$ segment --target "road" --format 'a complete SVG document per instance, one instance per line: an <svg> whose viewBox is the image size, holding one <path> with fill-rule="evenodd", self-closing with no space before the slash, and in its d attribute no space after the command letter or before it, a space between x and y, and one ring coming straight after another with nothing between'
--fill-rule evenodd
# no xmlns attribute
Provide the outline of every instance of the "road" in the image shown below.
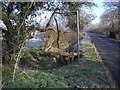
<svg viewBox="0 0 120 90"><path fill-rule="evenodd" d="M120 66L119 68L120 64L120 54L119 56L120 52L120 42L115 41L108 38L100 35L101 34L89 33L88 31L88 34L91 38L97 49L101 57L103 63L108 70L111 74L112 78L116 83L116 84L120 89L120 76L119 78L120 74Z"/></svg>

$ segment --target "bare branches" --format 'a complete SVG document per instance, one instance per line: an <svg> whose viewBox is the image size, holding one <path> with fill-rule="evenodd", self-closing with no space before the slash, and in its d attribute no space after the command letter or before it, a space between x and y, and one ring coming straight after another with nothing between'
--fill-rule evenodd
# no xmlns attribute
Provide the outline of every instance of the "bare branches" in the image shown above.
<svg viewBox="0 0 120 90"><path fill-rule="evenodd" d="M15 77L16 70L18 65L18 63L21 57L22 50L26 42L26 37L24 41L23 43L24 44L22 44L17 56L16 61L14 68L13 78L12 81L14 81ZM20 29L24 23L24 21L27 15L29 10L32 6L33 2L31 2L30 6L28 8L27 12L25 14L23 21L17 30L18 30L18 34L19 36ZM18 40L19 40L19 39L18 38Z"/></svg>
<svg viewBox="0 0 120 90"><path fill-rule="evenodd" d="M29 6L27 11L26 12L24 16L24 18L22 22L18 28L17 30L18 32L18 36L20 34L20 30L24 23L27 15L29 11L29 10L32 6L33 2L31 2L30 6Z"/></svg>

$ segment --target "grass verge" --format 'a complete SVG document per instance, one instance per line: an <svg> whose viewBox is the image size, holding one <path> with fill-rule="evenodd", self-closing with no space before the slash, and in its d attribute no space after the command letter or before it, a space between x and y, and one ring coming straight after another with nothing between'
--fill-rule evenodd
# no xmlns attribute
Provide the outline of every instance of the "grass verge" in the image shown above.
<svg viewBox="0 0 120 90"><path fill-rule="evenodd" d="M101 62L98 57L92 44L91 43L90 38L85 38L82 43L83 55L82 59L76 61L72 63L65 66L60 67L58 68L43 70L28 70L26 69L23 74L23 72L21 73L18 71L16 78L14 82L8 81L6 81L3 87L6 88L77 88L108 88L113 87L111 82L108 78L106 74L106 70ZM10 75L12 75L11 73Z"/></svg>

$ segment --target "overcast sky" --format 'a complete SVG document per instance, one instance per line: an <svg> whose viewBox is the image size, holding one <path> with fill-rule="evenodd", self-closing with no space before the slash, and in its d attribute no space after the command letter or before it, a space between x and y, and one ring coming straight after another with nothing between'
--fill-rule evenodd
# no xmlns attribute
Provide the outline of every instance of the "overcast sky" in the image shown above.
<svg viewBox="0 0 120 90"><path fill-rule="evenodd" d="M92 21L92 23L99 23L101 14L105 11L105 7L103 5L103 0L94 0L94 4L95 3L99 6L97 7L93 7L93 12L97 17L96 16L95 20Z"/></svg>
<svg viewBox="0 0 120 90"><path fill-rule="evenodd" d="M92 14L93 13L96 17L91 23L96 24L96 23L99 23L100 20L100 17L103 13L105 11L105 7L103 6L104 3L103 3L104 0L94 0L94 3L97 4L98 7L93 7L92 10L86 9L86 8L84 10L87 11L87 12ZM47 16L47 19L49 17L50 18L50 15L48 15L48 12L44 13L44 15L41 15L42 18L44 18L44 16ZM45 23L44 20L46 21L45 19L43 19L43 23ZM38 21L39 20L38 17L36 17ZM50 14L50 13L49 14Z"/></svg>
<svg viewBox="0 0 120 90"><path fill-rule="evenodd" d="M96 16L95 20L94 20L90 23L96 24L94 23L99 23L100 19L100 15L105 11L105 9L103 5L103 0L94 0L94 3L96 3L98 7L93 7L91 12L91 10L87 10L87 9L85 10L90 12L88 13L94 13ZM4 27L3 26L4 26L1 20L0 21L0 26ZM41 20L40 19L40 17L36 17L37 21ZM45 13L42 17L41 15L42 20L45 16ZM49 16L51 15L48 15L48 12L46 13L48 17ZM3 28L7 29L6 28L6 27Z"/></svg>

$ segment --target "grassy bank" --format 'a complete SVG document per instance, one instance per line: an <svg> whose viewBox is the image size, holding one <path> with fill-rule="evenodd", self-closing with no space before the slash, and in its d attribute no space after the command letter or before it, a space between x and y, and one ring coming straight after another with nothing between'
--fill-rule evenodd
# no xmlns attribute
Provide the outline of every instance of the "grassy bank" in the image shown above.
<svg viewBox="0 0 120 90"><path fill-rule="evenodd" d="M83 57L79 60L77 60L71 63L72 64L65 65L61 67L54 68L43 70L32 70L26 69L23 74L23 72L21 73L18 71L14 82L11 82L11 79L8 80L4 82L4 88L68 88L72 87L85 88L102 88L113 87L112 83L108 78L106 74L106 71L98 57L92 44L89 37L87 36L82 42ZM12 76L12 74L9 74L9 77Z"/></svg>

